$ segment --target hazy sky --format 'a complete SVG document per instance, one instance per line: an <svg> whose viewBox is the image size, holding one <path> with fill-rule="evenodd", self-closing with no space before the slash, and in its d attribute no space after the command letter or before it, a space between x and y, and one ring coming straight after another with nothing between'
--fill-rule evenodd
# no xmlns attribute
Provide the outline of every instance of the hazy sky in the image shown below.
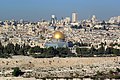
<svg viewBox="0 0 120 80"><path fill-rule="evenodd" d="M71 13L73 12L77 12L79 17L79 20L90 18L93 14L97 16L97 18L101 20L106 19L104 20L108 19L113 16L117 16L120 15L120 0L0 0L0 20L4 20L9 19L7 20L14 19L18 20L21 19L35 21L39 20L43 18L44 19L50 19L51 15L54 14L56 15L58 19L62 19L60 18L63 17L70 16L71 18Z"/></svg>

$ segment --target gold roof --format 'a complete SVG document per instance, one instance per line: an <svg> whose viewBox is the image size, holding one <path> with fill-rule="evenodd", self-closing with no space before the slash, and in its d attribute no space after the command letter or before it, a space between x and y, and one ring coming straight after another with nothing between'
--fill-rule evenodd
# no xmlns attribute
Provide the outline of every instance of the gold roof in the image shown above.
<svg viewBox="0 0 120 80"><path fill-rule="evenodd" d="M64 39L65 37L63 33L59 31L55 31L57 32L54 32L53 37L55 39Z"/></svg>

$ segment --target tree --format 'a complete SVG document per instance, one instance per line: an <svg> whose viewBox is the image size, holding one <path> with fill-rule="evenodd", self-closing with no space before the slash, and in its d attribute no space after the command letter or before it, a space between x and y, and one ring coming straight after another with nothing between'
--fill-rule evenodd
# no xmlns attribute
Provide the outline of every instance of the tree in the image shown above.
<svg viewBox="0 0 120 80"><path fill-rule="evenodd" d="M108 54L112 54L112 49L114 48L107 47L105 53Z"/></svg>
<svg viewBox="0 0 120 80"><path fill-rule="evenodd" d="M97 51L96 50L94 46L92 44L91 50L90 48L90 53L93 54Z"/></svg>
<svg viewBox="0 0 120 80"><path fill-rule="evenodd" d="M98 54L104 54L105 52L104 44L102 43L101 42L101 46L98 50Z"/></svg>
<svg viewBox="0 0 120 80"><path fill-rule="evenodd" d="M23 74L23 72L18 68L20 67L15 67L13 72L12 73L13 76L17 77Z"/></svg>
<svg viewBox="0 0 120 80"><path fill-rule="evenodd" d="M115 49L113 48L112 52L113 50L113 54L120 54L119 49Z"/></svg>
<svg viewBox="0 0 120 80"><path fill-rule="evenodd" d="M4 47L1 42L0 40L0 54L4 53L3 52Z"/></svg>
<svg viewBox="0 0 120 80"><path fill-rule="evenodd" d="M19 49L18 54L26 56L27 55L29 55L27 53L31 47L29 45L25 45L25 44Z"/></svg>
<svg viewBox="0 0 120 80"><path fill-rule="evenodd" d="M4 52L4 53L13 54L15 53L14 48L14 44L10 43L8 43L6 47L5 45Z"/></svg>
<svg viewBox="0 0 120 80"><path fill-rule="evenodd" d="M19 54L20 46L21 45L16 44L15 47L15 54L13 55L18 55Z"/></svg>
<svg viewBox="0 0 120 80"><path fill-rule="evenodd" d="M46 57L54 57L55 55L55 49L53 47L49 47L47 50L46 55Z"/></svg>
<svg viewBox="0 0 120 80"><path fill-rule="evenodd" d="M80 48L76 48L76 53L78 54L82 53L80 51Z"/></svg>
<svg viewBox="0 0 120 80"><path fill-rule="evenodd" d="M117 70L115 71L120 72L120 69L118 68L115 69Z"/></svg>
<svg viewBox="0 0 120 80"><path fill-rule="evenodd" d="M20 45L18 44L15 45L15 49L17 52L20 48Z"/></svg>
<svg viewBox="0 0 120 80"><path fill-rule="evenodd" d="M77 55L80 56L88 56L89 54L90 53L88 48L76 48Z"/></svg>
<svg viewBox="0 0 120 80"><path fill-rule="evenodd" d="M21 55L29 55L27 53L31 47L28 45L24 45L23 48L23 54Z"/></svg>
<svg viewBox="0 0 120 80"><path fill-rule="evenodd" d="M36 47L31 47L29 51L31 53L40 53L41 52L41 48L38 46L34 46Z"/></svg>
<svg viewBox="0 0 120 80"><path fill-rule="evenodd" d="M71 52L69 49L70 48L65 48L59 47L61 48L57 48L58 54L56 54L60 57L67 57L71 56L72 53Z"/></svg>

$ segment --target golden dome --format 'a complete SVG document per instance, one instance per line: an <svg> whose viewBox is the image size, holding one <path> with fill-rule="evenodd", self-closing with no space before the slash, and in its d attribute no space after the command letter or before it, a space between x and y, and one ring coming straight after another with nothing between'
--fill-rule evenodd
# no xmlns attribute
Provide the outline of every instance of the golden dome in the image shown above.
<svg viewBox="0 0 120 80"><path fill-rule="evenodd" d="M64 39L65 37L63 33L59 31L55 31L57 32L54 32L53 37L55 39Z"/></svg>

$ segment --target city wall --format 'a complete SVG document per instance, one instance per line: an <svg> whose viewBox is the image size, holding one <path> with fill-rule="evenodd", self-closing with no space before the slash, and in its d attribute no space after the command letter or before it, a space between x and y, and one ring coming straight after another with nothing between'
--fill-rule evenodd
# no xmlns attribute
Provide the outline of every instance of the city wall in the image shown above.
<svg viewBox="0 0 120 80"><path fill-rule="evenodd" d="M0 58L0 68L10 68L14 67L29 68L36 68L34 69L41 67L68 67L76 65L90 65L94 64L92 65L96 64L98 65L99 64L113 64L120 61L120 57L85 57L79 58L81 57L77 58L79 57L73 58L36 58L28 57L20 56L16 56L18 57L13 57L13 59L6 59Z"/></svg>

